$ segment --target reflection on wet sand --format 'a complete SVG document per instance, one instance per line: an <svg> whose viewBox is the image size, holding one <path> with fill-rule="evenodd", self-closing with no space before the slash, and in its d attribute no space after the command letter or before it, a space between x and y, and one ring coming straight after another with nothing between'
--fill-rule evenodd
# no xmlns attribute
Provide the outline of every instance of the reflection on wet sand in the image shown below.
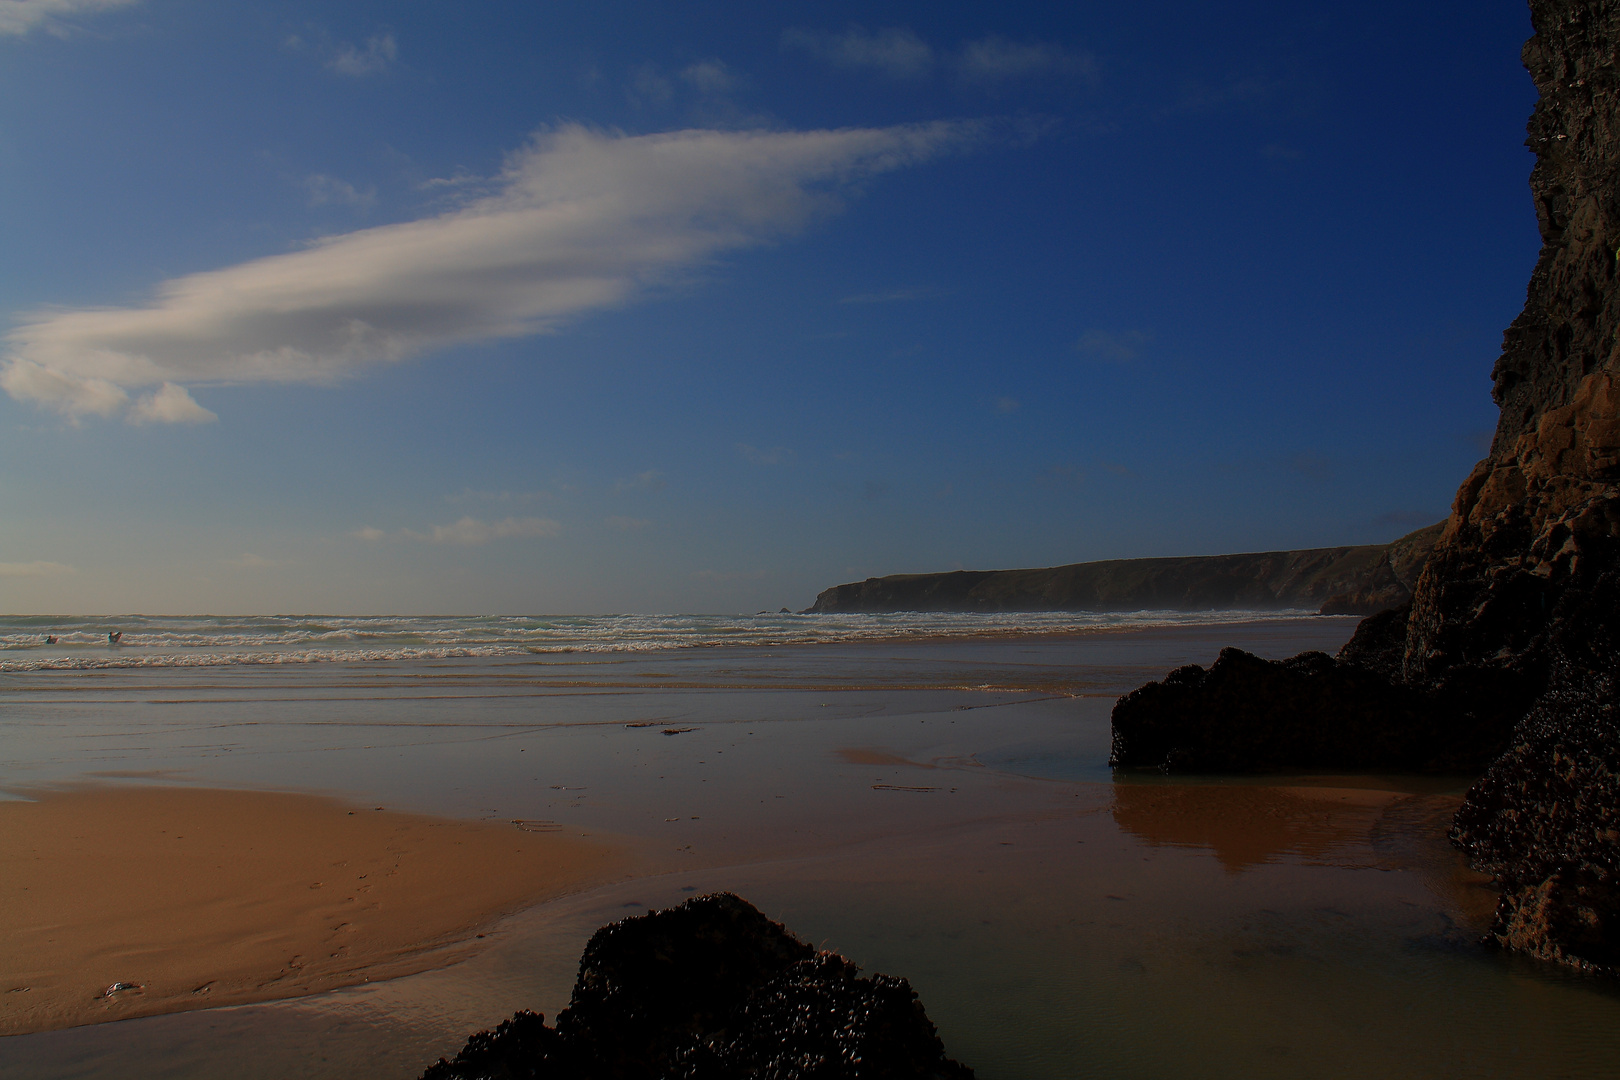
<svg viewBox="0 0 1620 1080"><path fill-rule="evenodd" d="M1366 789L1119 783L1114 786L1113 818L1121 827L1150 844L1206 848L1233 874L1264 863L1291 861L1354 867L1373 865L1372 833L1385 810L1407 800L1445 798Z"/></svg>
<svg viewBox="0 0 1620 1080"><path fill-rule="evenodd" d="M1261 865L1279 863L1417 872L1464 922L1482 927L1495 902L1488 878L1472 871L1443 838L1461 796L1394 791L1362 778L1345 778L1361 786L1271 785L1207 783L1177 784L1122 781L1113 786L1112 817L1121 828L1149 845L1208 850L1230 874L1239 874Z"/></svg>

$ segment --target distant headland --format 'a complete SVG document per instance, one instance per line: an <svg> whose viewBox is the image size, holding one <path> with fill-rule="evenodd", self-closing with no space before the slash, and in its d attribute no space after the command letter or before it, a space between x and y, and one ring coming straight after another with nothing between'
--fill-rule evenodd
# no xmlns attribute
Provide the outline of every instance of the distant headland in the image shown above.
<svg viewBox="0 0 1620 1080"><path fill-rule="evenodd" d="M1383 545L1365 545L1211 556L1107 560L1045 568L888 575L822 590L808 611L816 613L917 611L1188 610L1316 609L1325 614L1372 614L1406 604L1444 525L1442 521Z"/></svg>

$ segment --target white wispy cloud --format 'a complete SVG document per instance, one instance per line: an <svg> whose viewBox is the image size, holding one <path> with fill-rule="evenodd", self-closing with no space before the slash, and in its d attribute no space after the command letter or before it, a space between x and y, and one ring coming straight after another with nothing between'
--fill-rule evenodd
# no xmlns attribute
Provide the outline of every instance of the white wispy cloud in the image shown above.
<svg viewBox="0 0 1620 1080"><path fill-rule="evenodd" d="M333 383L361 370L453 344L543 334L584 313L626 303L650 287L665 285L729 252L779 241L842 207L840 196L864 178L924 161L982 136L982 126L965 121L882 128L803 131L682 131L634 137L570 124L542 132L507 161L496 190L436 216L327 237L305 249L167 281L146 307L53 310L27 314L8 335L0 385L15 398L71 414L115 414L127 405L129 391L174 384ZM199 418L177 409L173 419Z"/></svg>
<svg viewBox="0 0 1620 1080"><path fill-rule="evenodd" d="M745 459L755 464L769 466L783 464L792 460L795 455L791 448L777 447L766 449L758 448L749 444L738 443L735 448Z"/></svg>
<svg viewBox="0 0 1620 1080"><path fill-rule="evenodd" d="M486 521L468 515L451 524L433 526L426 532L404 527L391 532L370 525L348 532L349 537L369 542L398 539L437 544L479 546L498 540L514 538L548 538L558 536L562 530L560 523L552 519L533 517L509 517L496 521Z"/></svg>
<svg viewBox="0 0 1620 1080"><path fill-rule="evenodd" d="M557 536L561 530L560 524L554 520L534 517L515 518L511 517L495 522L488 522L468 516L450 525L435 526L425 539L432 543L474 546L486 544L494 540L510 538L545 538Z"/></svg>
<svg viewBox="0 0 1620 1080"><path fill-rule="evenodd" d="M347 43L342 44L325 66L337 73L354 77L361 77L380 73L385 70L398 58L397 42L392 34L386 33L369 37L363 47Z"/></svg>
<svg viewBox="0 0 1620 1080"><path fill-rule="evenodd" d="M1093 329L1085 332L1076 343L1076 350L1102 359L1118 363L1127 363L1137 358L1141 351L1152 339L1152 334L1135 330L1116 332Z"/></svg>
<svg viewBox="0 0 1620 1080"><path fill-rule="evenodd" d="M453 503L470 501L523 504L550 498L552 493L545 491L477 490L466 488L459 492L445 497L448 501Z"/></svg>
<svg viewBox="0 0 1620 1080"><path fill-rule="evenodd" d="M661 490L665 484L664 474L658 470L648 470L629 477L623 478L615 482L614 492L634 491L638 490L655 492Z"/></svg>
<svg viewBox="0 0 1620 1080"><path fill-rule="evenodd" d="M24 563L0 562L0 578L39 577L52 577L77 573L73 566L49 561L33 561Z"/></svg>
<svg viewBox="0 0 1620 1080"><path fill-rule="evenodd" d="M58 35L65 34L71 27L71 20L73 16L93 14L108 9L131 5L139 0L0 0L0 35L23 35L37 28Z"/></svg>
<svg viewBox="0 0 1620 1080"><path fill-rule="evenodd" d="M309 201L312 206L333 205L349 205L364 210L370 209L376 203L376 189L372 187L362 190L348 182L326 174L312 174L304 179L301 185L309 192Z"/></svg>
<svg viewBox="0 0 1620 1080"><path fill-rule="evenodd" d="M1076 52L1048 42L1016 42L995 35L980 40L967 43L954 58L954 67L961 76L971 80L987 82L1061 74L1095 77L1097 70L1096 59L1087 53Z"/></svg>
<svg viewBox="0 0 1620 1080"><path fill-rule="evenodd" d="M940 294L939 290L931 287L921 287L917 288L904 288L878 292L861 293L840 298L838 303L863 305L902 302L932 297Z"/></svg>
<svg viewBox="0 0 1620 1080"><path fill-rule="evenodd" d="M956 49L936 48L907 27L893 27L872 31L854 25L841 34L798 28L785 29L780 39L784 47L803 51L836 67L876 71L896 79L921 79L939 71L973 82L994 83L1015 79L1062 75L1095 78L1098 64L1092 54L1045 41L1015 41L996 35L966 42Z"/></svg>
<svg viewBox="0 0 1620 1080"><path fill-rule="evenodd" d="M657 65L648 63L640 66L633 71L625 91L627 100L634 106L641 108L665 108L673 103L675 96L675 85L663 75Z"/></svg>
<svg viewBox="0 0 1620 1080"><path fill-rule="evenodd" d="M680 77L700 93L711 95L718 95L728 93L735 89L739 80L721 60L707 60L693 63L681 70Z"/></svg>
<svg viewBox="0 0 1620 1080"><path fill-rule="evenodd" d="M909 79L922 77L931 71L936 60L934 49L908 28L893 27L870 32L859 26L853 26L840 35L798 28L784 30L781 40L784 46L801 50L837 66L875 70L894 78Z"/></svg>

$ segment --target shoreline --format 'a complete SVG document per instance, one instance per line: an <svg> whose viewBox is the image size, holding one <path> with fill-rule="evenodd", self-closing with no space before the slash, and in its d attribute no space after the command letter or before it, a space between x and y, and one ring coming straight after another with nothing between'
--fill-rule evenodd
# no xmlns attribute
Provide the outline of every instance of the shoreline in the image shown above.
<svg viewBox="0 0 1620 1080"><path fill-rule="evenodd" d="M0 1036L34 1033L134 1017L299 997L450 965L478 951L485 931L503 917L565 895L620 880L629 861L624 848L549 831L361 807L326 796L271 791L100 785L29 791L0 805Z"/></svg>

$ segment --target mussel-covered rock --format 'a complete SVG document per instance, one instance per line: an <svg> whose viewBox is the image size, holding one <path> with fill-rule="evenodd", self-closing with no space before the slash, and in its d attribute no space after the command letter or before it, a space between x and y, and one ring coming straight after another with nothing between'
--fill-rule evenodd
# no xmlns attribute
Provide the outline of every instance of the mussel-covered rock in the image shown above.
<svg viewBox="0 0 1620 1080"><path fill-rule="evenodd" d="M537 1013L520 1012L494 1030L474 1034L460 1053L429 1068L422 1080L853 1080L860 1078L907 1080L969 1080L973 1071L947 1058L935 1029L907 980L883 975L863 977L851 962L833 953L819 953L735 895L722 893L692 899L679 906L599 928L585 949L571 1001L551 1029Z"/></svg>

